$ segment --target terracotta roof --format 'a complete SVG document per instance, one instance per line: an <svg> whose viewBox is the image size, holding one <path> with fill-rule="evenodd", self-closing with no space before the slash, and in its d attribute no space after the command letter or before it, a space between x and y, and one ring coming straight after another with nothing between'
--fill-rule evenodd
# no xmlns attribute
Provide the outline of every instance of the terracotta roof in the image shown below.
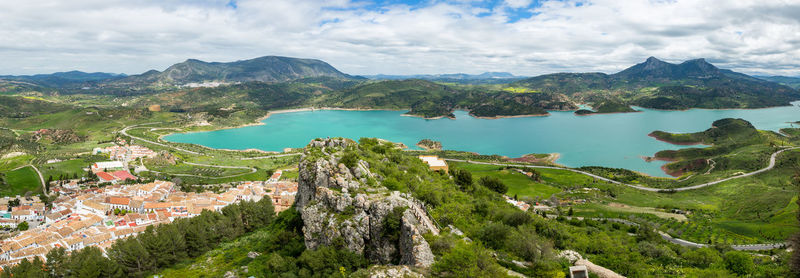
<svg viewBox="0 0 800 278"><path fill-rule="evenodd" d="M119 170L121 171L116 171L111 174L122 181L130 179L131 180L135 180L136 178L136 177L132 175L127 171Z"/></svg>
<svg viewBox="0 0 800 278"><path fill-rule="evenodd" d="M107 203L113 204L116 205L129 205L131 201L131 199L126 197L110 197L107 199Z"/></svg>
<svg viewBox="0 0 800 278"><path fill-rule="evenodd" d="M110 174L106 172L99 172L95 174L97 175L97 177L104 181L113 181L117 179L117 178Z"/></svg>

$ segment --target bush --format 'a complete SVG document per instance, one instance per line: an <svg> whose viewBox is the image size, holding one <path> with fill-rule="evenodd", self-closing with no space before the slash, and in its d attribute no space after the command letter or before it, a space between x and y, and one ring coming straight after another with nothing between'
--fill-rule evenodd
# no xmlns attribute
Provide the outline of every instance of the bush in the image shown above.
<svg viewBox="0 0 800 278"><path fill-rule="evenodd" d="M444 277L505 277L506 273L494 260L489 252L481 246L476 244L471 244L460 242L445 254L432 266L432 270L437 276Z"/></svg>
<svg viewBox="0 0 800 278"><path fill-rule="evenodd" d="M517 210L513 212L505 214L503 218L503 222L508 225L514 227L524 225L531 222L531 217L525 212Z"/></svg>
<svg viewBox="0 0 800 278"><path fill-rule="evenodd" d="M485 176L480 179L480 184L489 189L496 192L501 194L505 194L506 193L508 189L507 185L506 185L498 178L497 177Z"/></svg>
<svg viewBox="0 0 800 278"><path fill-rule="evenodd" d="M482 228L479 233L478 238L490 248L498 250L503 248L506 240L511 231L510 227L502 223L490 223Z"/></svg>
<svg viewBox="0 0 800 278"><path fill-rule="evenodd" d="M348 168L352 168L356 166L359 160L359 156L354 152L351 151L347 151L342 157L339 162L343 164Z"/></svg>
<svg viewBox="0 0 800 278"><path fill-rule="evenodd" d="M717 251L713 249L709 248L698 248L684 253L682 257L686 260L691 264L695 266L705 268L711 266L711 265L721 263L722 259Z"/></svg>
<svg viewBox="0 0 800 278"><path fill-rule="evenodd" d="M402 218L405 211L408 207L396 207L383 219L382 226L382 236L387 238L390 241L395 242L399 240L402 224Z"/></svg>
<svg viewBox="0 0 800 278"><path fill-rule="evenodd" d="M755 265L751 257L746 253L739 251L731 251L724 254L724 262L726 269L736 274L743 275L749 274L755 269Z"/></svg>
<svg viewBox="0 0 800 278"><path fill-rule="evenodd" d="M463 191L470 191L472 190L473 182L472 175L469 171L458 169L457 169L452 170L452 171L455 182L462 190Z"/></svg>

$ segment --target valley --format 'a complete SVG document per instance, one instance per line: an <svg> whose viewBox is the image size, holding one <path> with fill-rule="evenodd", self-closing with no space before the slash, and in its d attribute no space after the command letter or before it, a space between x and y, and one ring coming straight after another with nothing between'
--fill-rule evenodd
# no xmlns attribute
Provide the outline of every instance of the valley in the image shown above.
<svg viewBox="0 0 800 278"><path fill-rule="evenodd" d="M766 276L788 274L786 240L798 231L797 182L800 140L794 122L800 119L799 92L791 87L717 68L701 59L673 65L653 58L615 74L557 74L526 78L521 77L423 76L413 79L350 76L321 61L271 56L220 64L189 60L164 70L129 76L77 73L36 76L1 76L0 127L0 194L8 211L23 211L9 204L35 196L46 206L59 206L59 197L165 181L184 194L224 194L226 185L266 181L297 184L298 204L249 228L230 227L236 232L203 247L186 246L175 259L133 262L118 252L131 252L151 234L141 233L123 243L85 246L116 254L104 260L111 270L168 277L303 275L367 277L375 273L403 273L428 276L500 276L509 273L540 277L562 277L574 261L560 255L569 249L610 270L631 277L730 275L722 260L729 256L745 256L756 263L751 271ZM230 217L232 208L204 216L214 228L247 220L247 216ZM435 155L447 163L448 171L434 171L417 158L422 155ZM19 221L10 218L0 240L20 236ZM161 254L157 245L141 246L151 254ZM5 251L1 255L16 258L20 253ZM189 243L195 234L179 233ZM427 138L426 150L414 146ZM21 271L27 261L8 271ZM709 262L694 263L699 256ZM75 269L85 266L75 259Z"/></svg>

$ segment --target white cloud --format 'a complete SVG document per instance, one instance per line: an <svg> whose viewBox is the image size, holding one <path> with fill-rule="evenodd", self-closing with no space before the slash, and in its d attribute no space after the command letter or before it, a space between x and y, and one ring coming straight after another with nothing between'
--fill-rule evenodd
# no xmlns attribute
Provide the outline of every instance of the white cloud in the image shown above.
<svg viewBox="0 0 800 278"><path fill-rule="evenodd" d="M513 8L524 8L529 6L532 4L532 0L505 0L505 3L508 7Z"/></svg>
<svg viewBox="0 0 800 278"><path fill-rule="evenodd" d="M473 6L468 2L431 2L415 7L396 5L371 9L361 1L239 0L235 9L227 5L229 1L161 1L85 0L59 1L30 0L20 3L0 2L0 74L24 74L71 70L139 73L152 68L161 70L174 63L190 58L212 61L228 61L273 55L323 59L343 71L354 74L394 74L502 71L531 75L561 71L591 71L614 72L653 56L676 62L686 59L704 57L720 66L749 73L800 75L800 4L777 0L630 1L596 0L577 5L575 1L546 1L533 11L535 16L519 19L502 7L491 9ZM527 7L530 1L505 1L504 7Z"/></svg>

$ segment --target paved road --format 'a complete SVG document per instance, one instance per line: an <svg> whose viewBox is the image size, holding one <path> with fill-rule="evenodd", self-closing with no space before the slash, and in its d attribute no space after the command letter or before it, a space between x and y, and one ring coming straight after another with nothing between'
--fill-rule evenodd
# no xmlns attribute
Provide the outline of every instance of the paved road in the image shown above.
<svg viewBox="0 0 800 278"><path fill-rule="evenodd" d="M247 169L251 172L219 177L210 177L199 175L188 174L166 173L147 169L147 171L160 174L189 177L196 177L214 179L219 179L235 177L253 173L257 171L255 168L243 166L230 166L214 165L186 162L182 162L191 165L209 167L231 169ZM201 153L153 141L128 134L127 131L133 128L140 128L145 125L150 125L159 123L161 122L155 122L151 123L147 123L136 125L128 126L122 129L120 133L125 136L152 144L161 146L196 155L204 155ZM241 160L249 160L271 158L283 157L301 155L301 153L290 153L288 154L279 154L263 156L259 157L241 158ZM165 129L164 127L159 129Z"/></svg>
<svg viewBox="0 0 800 278"><path fill-rule="evenodd" d="M758 244L738 245L730 245L732 249L743 251L759 251L785 248L789 245L786 241L779 243ZM658 232L663 239L678 245L696 248L708 247L708 244L697 243L678 238L674 238L667 233L654 229L654 231ZM639 224L628 220L616 218L589 218L598 221L607 220L612 222L616 222L632 226L639 226ZM583 220L583 217L576 217L564 216L565 218L570 219L574 218L579 220ZM547 218L555 218L558 216L553 214L548 214Z"/></svg>
<svg viewBox="0 0 800 278"><path fill-rule="evenodd" d="M257 172L257 169L248 167L230 166L223 166L213 165L199 164L187 162L183 162L186 164L198 166L214 167L218 168L237 169L249 169L250 172L243 173L225 176L217 177L212 177L199 175L189 174L172 173L168 173L152 170L145 170L153 173L173 176L194 177L213 179L219 179L236 177L253 173Z"/></svg>
<svg viewBox="0 0 800 278"><path fill-rule="evenodd" d="M240 158L240 160L252 160L270 158L284 157L291 156L295 156L303 154L301 153L290 153L286 154L279 154L263 156L258 157L254 157Z"/></svg>
<svg viewBox="0 0 800 278"><path fill-rule="evenodd" d="M28 164L20 166L9 171L15 171L21 169L21 168L30 167L34 169L38 176L40 181L40 183L42 186L42 192L46 192L46 186L45 181L42 174L38 168L34 165L31 163L32 164ZM33 161L32 159L29 163Z"/></svg>
<svg viewBox="0 0 800 278"><path fill-rule="evenodd" d="M444 158L445 160L450 161L499 166L521 167L530 168L553 169L566 170L585 175L611 183L626 186L640 190L653 192L674 191L683 191L697 189L736 179L747 177L759 174L773 169L776 163L776 159L779 154L783 152L796 149L800 149L800 147L793 147L780 150L771 155L768 166L759 170L739 175L697 185L677 188L665 189L647 187L623 183L617 181L602 177L583 171L575 169L550 166L540 166L534 165L514 164L498 163L482 162L465 160Z"/></svg>
<svg viewBox="0 0 800 278"><path fill-rule="evenodd" d="M126 127L121 130L120 133L131 138L146 142L152 144L174 149L180 151L192 154L199 155L200 155L200 153L193 151L184 149L177 147L164 144L135 136L129 134L126 132L130 129L139 127L145 125L150 125L159 123L161 122L155 122L151 123L147 123L129 126Z"/></svg>
<svg viewBox="0 0 800 278"><path fill-rule="evenodd" d="M46 186L47 186L44 179L42 174L38 168L32 164L28 165L31 166L37 173L40 180L40 182L42 186L42 193L43 191L46 195L47 193Z"/></svg>
<svg viewBox="0 0 800 278"><path fill-rule="evenodd" d="M122 134L129 137L152 144L173 149L184 152L197 155L203 155L202 153L184 149L166 144L161 143L142 138L128 134L127 131L133 128L139 128L145 125L150 125L159 123L161 122L154 122L152 123L147 123L129 126L124 128L119 132ZM252 160L269 158L273 158L291 156L301 155L301 153L289 153L287 154L279 154L262 156L258 157L254 157L240 158L240 160ZM156 128L159 129L175 129L173 128ZM218 167L213 165L205 165L203 166Z"/></svg>

